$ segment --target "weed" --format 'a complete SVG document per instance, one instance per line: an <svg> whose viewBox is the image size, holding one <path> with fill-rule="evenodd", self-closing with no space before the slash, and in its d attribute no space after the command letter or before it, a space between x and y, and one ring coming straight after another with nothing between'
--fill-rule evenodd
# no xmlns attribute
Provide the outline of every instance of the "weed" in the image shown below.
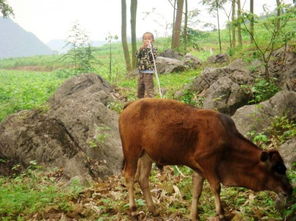
<svg viewBox="0 0 296 221"><path fill-rule="evenodd" d="M274 81L269 81L265 79L261 78L257 78L255 81L254 85L250 87L250 90L253 98L249 101L250 104L254 104L259 103L268 99L273 96L273 95L279 91L279 88L272 82Z"/></svg>
<svg viewBox="0 0 296 221"><path fill-rule="evenodd" d="M118 113L119 113L123 110L123 106L122 102L116 101L111 101L113 102L109 102L107 106L108 108L117 112Z"/></svg>
<svg viewBox="0 0 296 221"><path fill-rule="evenodd" d="M193 92L189 90L185 90L183 96L181 97L181 101L187 104L195 106L196 105L196 101L194 99L195 95L194 92Z"/></svg>
<svg viewBox="0 0 296 221"><path fill-rule="evenodd" d="M106 142L106 139L110 136L108 132L110 131L110 127L104 125L102 126L97 126L95 130L95 134L93 138L94 139L89 140L88 142L89 146L93 148L98 147Z"/></svg>
<svg viewBox="0 0 296 221"><path fill-rule="evenodd" d="M24 218L31 214L44 211L48 206L56 205L59 209L63 211L67 211L71 210L71 204L68 200L68 198L73 196L77 196L78 191L70 186L70 188L60 188L56 182L50 179L46 175L36 163L37 162L32 162L28 169L19 175L13 178L0 177L0 182L1 186L0 193L0 216L6 218L6 220L28 220Z"/></svg>

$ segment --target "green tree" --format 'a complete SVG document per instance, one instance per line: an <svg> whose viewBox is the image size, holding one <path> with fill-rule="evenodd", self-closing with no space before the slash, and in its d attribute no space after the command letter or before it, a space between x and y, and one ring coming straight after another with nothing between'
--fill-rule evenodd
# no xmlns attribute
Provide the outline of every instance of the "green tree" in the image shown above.
<svg viewBox="0 0 296 221"><path fill-rule="evenodd" d="M271 58L274 51L278 48L282 47L287 44L290 40L295 39L295 31L287 28L288 23L295 19L296 12L296 8L289 5L282 5L281 8L286 12L280 15L281 16L275 15L269 15L262 23L264 28L266 29L267 33L263 40L265 42L259 42L262 41L262 38L258 38L252 33L251 33L250 29L247 24L249 23L251 19L255 19L258 18L253 15L255 14L246 13L242 13L241 19L245 29L249 34L253 40L255 46L257 50L258 54L260 54L262 60L264 64L265 71L265 75L269 81L271 80L269 72L269 62ZM281 26L278 26L278 22L280 22ZM254 21L257 22L259 21Z"/></svg>
<svg viewBox="0 0 296 221"><path fill-rule="evenodd" d="M121 24L121 34L122 44L124 55L126 66L127 72L130 72L132 69L129 52L128 46L127 35L127 30L126 13L126 0L121 0L122 19Z"/></svg>
<svg viewBox="0 0 296 221"><path fill-rule="evenodd" d="M180 42L181 27L183 11L184 0L177 0L177 11L175 21L174 23L173 32L171 46L172 49L176 49L179 48L180 44Z"/></svg>
<svg viewBox="0 0 296 221"><path fill-rule="evenodd" d="M69 36L68 35L66 46L70 46L71 48L68 52L68 53L63 56L62 59L69 59L73 65L76 74L80 73L84 73L91 72L95 71L94 65L97 61L94 55L94 50L91 46L89 36L82 29L79 23L75 23L71 29Z"/></svg>
<svg viewBox="0 0 296 221"><path fill-rule="evenodd" d="M14 15L13 10L6 2L6 0L0 0L0 11L3 17L8 17L10 15Z"/></svg>
<svg viewBox="0 0 296 221"><path fill-rule="evenodd" d="M239 20L237 26L238 42L240 47L242 47L242 34L241 23ZM241 17L241 1L239 0L237 0L237 17L240 21Z"/></svg>
<svg viewBox="0 0 296 221"><path fill-rule="evenodd" d="M188 0L185 0L185 10L184 17L185 15L184 22L183 36L184 48L185 53L187 50L187 45L188 35L187 31L188 27Z"/></svg>
<svg viewBox="0 0 296 221"><path fill-rule="evenodd" d="M108 41L109 45L109 79L111 82L112 78L112 40L117 40L118 38L118 36L116 35L111 35L109 32L109 34L106 38L105 40Z"/></svg>
<svg viewBox="0 0 296 221"><path fill-rule="evenodd" d="M137 45L136 32L137 8L137 0L131 0L130 10L131 14L131 31L132 49L132 68L135 69L136 67L136 57Z"/></svg>
<svg viewBox="0 0 296 221"><path fill-rule="evenodd" d="M232 31L232 48L235 48L236 44L236 23L235 25L236 21L235 23L236 17L236 6L235 8L236 1L234 0L232 0L232 21L231 25Z"/></svg>
<svg viewBox="0 0 296 221"><path fill-rule="evenodd" d="M254 0L250 0L250 12L251 16L250 21L250 43L252 44L254 42L252 36L254 36L254 14L253 16L254 12Z"/></svg>
<svg viewBox="0 0 296 221"><path fill-rule="evenodd" d="M221 40L220 27L220 22L219 9L222 8L223 4L227 2L227 0L202 0L202 4L204 5L208 5L209 7L209 12L212 13L214 12L216 14L217 22L218 39L219 45L219 50L221 54L222 50Z"/></svg>

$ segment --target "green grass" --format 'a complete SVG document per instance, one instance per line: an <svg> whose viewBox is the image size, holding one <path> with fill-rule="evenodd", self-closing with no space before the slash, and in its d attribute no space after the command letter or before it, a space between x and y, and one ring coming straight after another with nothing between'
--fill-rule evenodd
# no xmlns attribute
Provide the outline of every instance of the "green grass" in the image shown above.
<svg viewBox="0 0 296 221"><path fill-rule="evenodd" d="M59 78L58 74L50 72L32 72L22 71L4 70L0 70L0 121L4 119L8 114L14 113L21 110L37 108L41 108L42 106L61 84L64 80L64 78Z"/></svg>
<svg viewBox="0 0 296 221"><path fill-rule="evenodd" d="M72 198L77 196L82 189L82 186L78 183L73 181L69 186L63 187L57 182L55 177L51 176L59 171L42 172L40 169L35 170L29 168L23 173L15 177L10 178L6 177L0 177L0 216L0 220L29 220L28 215L45 212L51 209L66 212L73 210L73 205L70 200Z"/></svg>
<svg viewBox="0 0 296 221"><path fill-rule="evenodd" d="M164 98L174 98L174 96L175 92L179 90L186 84L190 82L201 73L201 69L197 69L195 70L189 70L182 72L166 74L163 74L159 75L159 79L161 88L165 91L164 96ZM125 78L118 82L117 86L118 86L123 89L128 87L128 90L123 90L122 93L130 99L128 100L135 100L136 98L137 84L137 76L133 76L135 77ZM154 89L156 97L159 97L159 94L158 87L156 79L154 79Z"/></svg>

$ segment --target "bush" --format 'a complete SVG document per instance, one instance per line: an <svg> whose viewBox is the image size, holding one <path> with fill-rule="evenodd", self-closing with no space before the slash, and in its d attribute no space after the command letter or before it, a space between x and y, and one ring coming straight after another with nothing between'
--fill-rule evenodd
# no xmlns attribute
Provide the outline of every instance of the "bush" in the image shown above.
<svg viewBox="0 0 296 221"><path fill-rule="evenodd" d="M255 84L250 88L251 92L253 98L249 101L250 104L254 104L259 103L268 99L278 92L279 90L279 88L275 85L273 81L269 81L263 78L258 78L255 80Z"/></svg>

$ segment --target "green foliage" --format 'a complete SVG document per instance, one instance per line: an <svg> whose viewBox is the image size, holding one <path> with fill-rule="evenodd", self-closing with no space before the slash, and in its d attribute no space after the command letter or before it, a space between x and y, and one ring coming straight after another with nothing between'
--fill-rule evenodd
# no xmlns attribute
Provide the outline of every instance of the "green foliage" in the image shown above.
<svg viewBox="0 0 296 221"><path fill-rule="evenodd" d="M113 102L109 102L107 106L108 108L117 112L118 113L120 113L123 109L123 104L121 102L117 101L111 101Z"/></svg>
<svg viewBox="0 0 296 221"><path fill-rule="evenodd" d="M278 92L279 90L279 88L272 82L274 81L270 81L263 78L256 78L255 81L254 85L249 88L251 92L252 97L253 97L249 102L250 104L254 104L259 103L268 99ZM247 87L248 89L248 86Z"/></svg>
<svg viewBox="0 0 296 221"><path fill-rule="evenodd" d="M209 33L207 32L200 31L192 29L193 28L188 28L187 33L187 37L186 42L187 46L191 47L192 48L197 50L201 49L201 46L199 42L200 40L208 37L209 35ZM181 41L182 39L181 43L184 44L184 39L182 38ZM181 36L184 37L183 35Z"/></svg>
<svg viewBox="0 0 296 221"><path fill-rule="evenodd" d="M26 217L37 212L41 212L51 208L62 211L67 211L71 210L71 201L69 201L69 197L76 197L82 189L81 185L77 183L71 183L68 188L60 187L53 177L48 176L39 169L36 163L32 162L32 165L24 172L14 178L0 177L0 217L5 217L5 220L27 220ZM55 174L55 171L51 172Z"/></svg>
<svg viewBox="0 0 296 221"><path fill-rule="evenodd" d="M46 72L41 73L39 72L13 71L9 70L1 71L0 69L0 121L4 119L8 114L14 113L18 111L23 110L35 108L39 108L46 109L46 105L45 103L47 100L64 80L58 77L54 73Z"/></svg>
<svg viewBox="0 0 296 221"><path fill-rule="evenodd" d="M296 137L296 122L294 122L288 119L287 116L277 116L279 117L275 117L272 122L271 127L267 128L267 132L277 140L280 142L278 143L283 143L289 139Z"/></svg>
<svg viewBox="0 0 296 221"><path fill-rule="evenodd" d="M295 218L296 210L296 189L295 187L292 196L287 203L288 205L283 211L283 213L285 217L294 216ZM288 176L291 182L292 183L296 184L296 171L295 169L293 170L288 171ZM296 162L294 162L293 168L296 168Z"/></svg>
<svg viewBox="0 0 296 221"><path fill-rule="evenodd" d="M66 46L70 45L71 46L71 50L60 59L65 59L70 60L74 67L74 69L77 74L80 73L86 73L93 72L95 71L94 66L94 65L97 61L94 55L94 49L91 47L90 42L88 35L84 32L78 23L73 25L71 32L68 38Z"/></svg>
<svg viewBox="0 0 296 221"><path fill-rule="evenodd" d="M253 39L255 48L260 55L265 67L265 74L268 79L269 77L269 62L272 56L272 54L276 49L285 45L292 40L295 35L295 31L288 26L295 21L296 9L290 5L281 4L280 9L285 12L278 16L273 14L269 14L266 18L259 23L258 18L252 14L246 12L242 13L241 17L236 21L243 24L245 32L249 34L251 39ZM264 35L252 34L249 27L248 28L248 23L250 23L252 18L254 18L254 20L257 24L257 26L260 26L265 29Z"/></svg>
<svg viewBox="0 0 296 221"><path fill-rule="evenodd" d="M3 17L6 17L10 15L14 15L13 10L6 2L6 0L0 0L0 11Z"/></svg>
<svg viewBox="0 0 296 221"><path fill-rule="evenodd" d="M276 149L279 146L288 140L291 139L296 136L296 122L292 121L287 118L287 116L276 116L272 121L270 126L264 129L264 131L260 133L258 133L255 131L251 131L248 133L248 137L255 143L260 146L264 148L270 148L271 146Z"/></svg>
<svg viewBox="0 0 296 221"><path fill-rule="evenodd" d="M93 139L89 140L88 143L90 147L94 148L98 147L106 142L106 139L110 136L109 133L109 132L111 128L107 127L109 126L102 125L104 126L97 126L95 131L95 135L94 135Z"/></svg>
<svg viewBox="0 0 296 221"><path fill-rule="evenodd" d="M181 97L181 101L187 104L192 105L194 106L196 103L195 99L194 101L194 96L195 96L193 92L189 90L185 90L183 96Z"/></svg>

